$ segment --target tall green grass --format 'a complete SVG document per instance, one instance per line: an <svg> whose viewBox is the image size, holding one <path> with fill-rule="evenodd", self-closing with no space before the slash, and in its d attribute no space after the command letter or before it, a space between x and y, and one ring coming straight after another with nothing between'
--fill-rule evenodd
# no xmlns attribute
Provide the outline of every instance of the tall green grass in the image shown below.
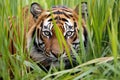
<svg viewBox="0 0 120 80"><path fill-rule="evenodd" d="M120 0L23 0L0 0L0 33L0 45L1 43L0 50L0 56L2 53L2 57L0 57L0 79L6 80L10 80L12 76L10 76L10 71L12 71L14 76L14 80L35 80L33 79L42 80L53 80L51 79L58 80L80 80L78 79L87 80L119 80L120 78L120 50ZM47 74L41 69L32 61L24 50L23 44L23 38L24 34L23 30L24 30L21 11L23 6L28 5L29 5L33 2L37 2L41 4L41 6L45 9L50 9L52 6L57 5L62 5L67 6L74 9L77 4L82 4L81 3L81 2L86 1L88 5L88 15L86 18L86 22L88 34L88 44L86 50L84 48L80 43L81 51L77 54L73 51L75 54L77 58L77 60L79 64L78 66L68 70L57 71L57 70L51 73L51 71L50 70ZM12 17L13 16L17 16L17 21L21 24L19 24L21 35L21 37L18 37L17 31L13 27L13 32L15 32L16 41L14 44L17 49L17 54L13 55L12 56L8 50L8 46L10 42L10 39L8 39L7 30L9 29L8 16ZM27 70L26 66L31 67L33 70L28 73L28 68ZM14 35L10 34L10 38L12 39ZM3 26L6 24L6 27ZM14 25L14 21L12 21L13 23ZM81 15L80 18L81 20Z"/></svg>

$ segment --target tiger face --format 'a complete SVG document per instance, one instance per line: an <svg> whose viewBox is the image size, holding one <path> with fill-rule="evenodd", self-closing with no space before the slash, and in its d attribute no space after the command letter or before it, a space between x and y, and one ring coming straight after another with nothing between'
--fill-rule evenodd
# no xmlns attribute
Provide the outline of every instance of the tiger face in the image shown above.
<svg viewBox="0 0 120 80"><path fill-rule="evenodd" d="M61 51L60 47L55 31L55 25L56 23L56 25L59 29L63 35L66 42L67 46L70 51L71 57L73 54L72 55L71 44L74 49L75 49L76 52L78 52L80 43L79 34L78 34L80 26L78 24L78 10L79 12L78 5L75 9L71 9L63 6L52 7L52 9L50 10L46 10L42 9L40 5L37 3L32 3L31 6L30 10L33 17L35 23L32 27L27 34L27 47L29 52L30 50L30 55L32 59L38 63L42 64L45 68L51 67L49 66L52 65L60 67L59 66L59 62L58 57L63 57L65 64L65 68L69 68L71 65L69 61L65 50L65 46L63 45L62 44L62 49ZM84 45L86 45L87 39L87 32L85 27L85 23L83 19L82 21L82 40L84 41ZM72 59L74 64L77 64L76 61L75 57L73 55ZM55 24L54 25L53 20L55 21Z"/></svg>

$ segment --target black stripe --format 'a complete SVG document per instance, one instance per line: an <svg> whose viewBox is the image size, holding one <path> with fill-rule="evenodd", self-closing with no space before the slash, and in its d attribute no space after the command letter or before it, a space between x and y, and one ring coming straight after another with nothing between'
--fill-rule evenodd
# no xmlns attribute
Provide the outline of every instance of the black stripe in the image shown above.
<svg viewBox="0 0 120 80"><path fill-rule="evenodd" d="M84 42L84 43L85 48L87 46L87 42L88 40L87 39L88 35L87 31L85 27L83 27L84 31L83 35L84 34L85 41Z"/></svg>
<svg viewBox="0 0 120 80"><path fill-rule="evenodd" d="M70 17L73 17L73 15L69 14Z"/></svg>
<svg viewBox="0 0 120 80"><path fill-rule="evenodd" d="M33 32L32 35L32 39L34 36L36 31L36 27L35 27Z"/></svg>
<svg viewBox="0 0 120 80"><path fill-rule="evenodd" d="M74 45L79 45L81 43L79 42L75 43L71 43Z"/></svg>
<svg viewBox="0 0 120 80"><path fill-rule="evenodd" d="M46 16L48 17L47 18L51 16L51 14L50 14Z"/></svg>
<svg viewBox="0 0 120 80"><path fill-rule="evenodd" d="M43 42L42 33L42 31L40 34L40 38Z"/></svg>
<svg viewBox="0 0 120 80"><path fill-rule="evenodd" d="M73 40L74 42L77 38L77 34ZM75 35L75 32L74 33Z"/></svg>
<svg viewBox="0 0 120 80"><path fill-rule="evenodd" d="M62 13L68 18L70 18L69 15L65 14L67 13Z"/></svg>
<svg viewBox="0 0 120 80"><path fill-rule="evenodd" d="M63 14L68 18L70 18L69 15L68 15L64 12L59 11L56 11L52 13L55 14Z"/></svg>
<svg viewBox="0 0 120 80"><path fill-rule="evenodd" d="M74 27L77 27L77 23L75 21L74 23Z"/></svg>
<svg viewBox="0 0 120 80"><path fill-rule="evenodd" d="M51 18L47 21L52 21L54 19Z"/></svg>
<svg viewBox="0 0 120 80"><path fill-rule="evenodd" d="M39 39L39 31L41 30L37 29L37 36Z"/></svg>
<svg viewBox="0 0 120 80"><path fill-rule="evenodd" d="M64 21L68 22L68 20L64 18L62 18L62 21Z"/></svg>
<svg viewBox="0 0 120 80"><path fill-rule="evenodd" d="M40 27L43 27L43 22L42 20Z"/></svg>
<svg viewBox="0 0 120 80"><path fill-rule="evenodd" d="M64 18L60 18L60 16L56 16L55 19L56 20L60 20L68 22L68 20ZM52 21L54 19L50 18L48 21Z"/></svg>
<svg viewBox="0 0 120 80"><path fill-rule="evenodd" d="M66 9L63 9L64 11L69 12L71 13L72 12Z"/></svg>
<svg viewBox="0 0 120 80"><path fill-rule="evenodd" d="M73 16L69 14L69 15L64 12L59 11L55 11L55 12L52 13L55 14L63 14L68 18L73 17ZM47 18L51 16L51 14L50 14L46 16L48 17ZM51 18L50 21L52 21Z"/></svg>
<svg viewBox="0 0 120 80"><path fill-rule="evenodd" d="M61 14L65 13L60 11L57 11L53 12L53 14Z"/></svg>

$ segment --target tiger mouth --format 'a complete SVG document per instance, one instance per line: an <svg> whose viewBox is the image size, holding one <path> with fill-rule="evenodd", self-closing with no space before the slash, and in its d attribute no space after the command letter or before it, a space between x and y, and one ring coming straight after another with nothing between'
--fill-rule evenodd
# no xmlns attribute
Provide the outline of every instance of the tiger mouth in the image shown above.
<svg viewBox="0 0 120 80"><path fill-rule="evenodd" d="M50 67L52 66L56 68L56 69L60 69L60 66L62 62L63 64L65 69L69 69L78 65L78 63L75 56L72 54L71 55L70 60L69 57L68 58L67 54L64 54L58 57L53 56L55 55L50 56L52 55L46 55L46 53L44 52L40 53L39 51L39 53L31 55L31 58L35 61L37 62L38 66L44 70L45 71L49 71ZM41 53L41 56L44 56L40 58L39 54L40 56ZM36 55L38 56L35 56Z"/></svg>
<svg viewBox="0 0 120 80"><path fill-rule="evenodd" d="M47 58L39 63L37 64L45 71L49 71L49 70L51 66L57 68L55 69L60 69L60 64L61 66L60 62L61 64L61 59L57 58L47 57ZM76 56L72 56L71 58L71 62L70 59L68 57L64 57L63 56L62 61L64 65L65 70L66 69L69 69L78 65L78 63L75 57Z"/></svg>

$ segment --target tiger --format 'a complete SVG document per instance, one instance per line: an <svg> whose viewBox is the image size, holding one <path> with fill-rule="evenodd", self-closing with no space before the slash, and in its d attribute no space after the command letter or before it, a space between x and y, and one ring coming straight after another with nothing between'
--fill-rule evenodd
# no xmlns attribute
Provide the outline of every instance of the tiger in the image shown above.
<svg viewBox="0 0 120 80"><path fill-rule="evenodd" d="M78 33L80 30L79 21L78 23L79 11L79 6L77 5L75 9L73 9L63 6L55 6L50 10L45 10L41 7L39 3L32 3L31 6L30 11L33 17L35 23L28 32L27 35L27 49L30 53L31 58L36 62L41 64L47 69L49 69L51 65L57 66L58 67L60 66L60 62L58 59L58 57L63 57L63 60L65 64L65 67L66 69L71 67L71 64L66 53L65 47L66 46L62 45L63 49L61 51L57 37L55 33L55 27L54 29L55 24L61 31L63 35L70 52L70 54L72 57L72 59L73 65L77 65L76 59L74 55L73 57L73 53L71 49L71 44L73 48L77 52L79 51L80 43L79 33ZM82 39L84 43L84 46L86 46L87 42L87 34L85 18L84 20L83 17L81 21L82 25ZM55 23L54 25L53 21L54 19Z"/></svg>
<svg viewBox="0 0 120 80"><path fill-rule="evenodd" d="M28 6L24 7L22 12L24 28L24 38L25 48L31 59L39 65L43 70L47 71L49 70L51 66L60 67L60 59L58 58L62 58L63 60L65 69L68 69L78 65L78 64L71 48L71 47L78 53L80 46L80 40L79 36L80 28L82 28L82 38L84 45L85 48L87 44L87 35L86 22L84 18L82 16L81 25L80 27L79 21L79 17L80 13L79 12L79 5L78 5L73 9L69 8L65 6L54 6L50 9L46 10L42 8L40 4L36 2L33 2L30 7ZM58 39L55 32L55 25L57 26L58 30L59 28L63 36L70 54L72 58L72 65L68 57L68 55L65 49L65 45L62 44L62 51L59 44ZM14 46L10 47L12 53L16 53L15 52ZM20 36L20 31L18 31L19 33ZM54 23L52 22L55 22L55 24ZM12 25L11 26L12 28ZM13 43L13 40L12 41Z"/></svg>

